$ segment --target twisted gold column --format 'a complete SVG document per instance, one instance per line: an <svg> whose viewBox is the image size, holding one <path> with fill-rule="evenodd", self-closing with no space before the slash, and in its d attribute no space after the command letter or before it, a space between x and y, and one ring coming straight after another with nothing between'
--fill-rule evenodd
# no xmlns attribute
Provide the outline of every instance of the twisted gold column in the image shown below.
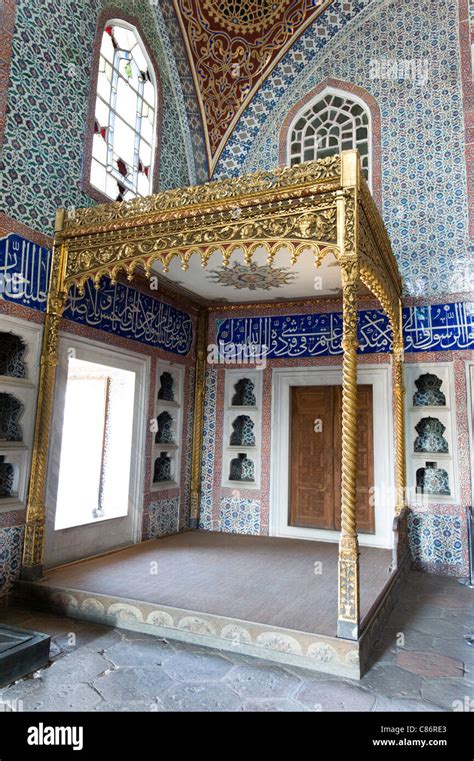
<svg viewBox="0 0 474 761"><path fill-rule="evenodd" d="M53 252L47 311L44 326L42 349L40 364L39 386L29 488L21 574L21 578L33 580L41 577L44 555L45 505L45 496L50 432L57 360L57 348L60 322L64 307L66 295L62 288L62 283L66 253L63 246L55 246Z"/></svg>
<svg viewBox="0 0 474 761"><path fill-rule="evenodd" d="M339 545L339 575L337 636L357 640L360 618L359 563L359 552L356 525L357 434L357 289L358 285L357 264L354 260L347 266L343 266L342 274L343 286L343 343L342 422L342 462L341 485L341 533Z"/></svg>
<svg viewBox="0 0 474 761"><path fill-rule="evenodd" d="M405 447L405 412L404 397L405 393L403 373L404 357L404 350L401 319L401 307L400 309L400 319L398 329L394 330L393 353L394 366L393 373L394 411L395 443L395 475L396 497L396 513L398 516L406 505L406 470Z"/></svg>
<svg viewBox="0 0 474 761"><path fill-rule="evenodd" d="M201 471L203 436L203 423L205 388L206 357L207 347L208 311L203 309L200 313L198 320L195 377L194 413L193 428L192 466L191 485L191 505L190 522L191 528L197 528L199 524L199 512L201 488Z"/></svg>
<svg viewBox="0 0 474 761"><path fill-rule="evenodd" d="M338 607L337 636L348 639L357 640L359 635L360 609L359 566L359 551L356 524L357 435L357 294L359 282L358 244L359 240L358 195L360 180L360 166L357 156L349 156L343 161L342 178L343 189L336 194L337 209L338 242L340 254L343 306L343 335L342 430L341 493L341 530L339 546L338 575Z"/></svg>

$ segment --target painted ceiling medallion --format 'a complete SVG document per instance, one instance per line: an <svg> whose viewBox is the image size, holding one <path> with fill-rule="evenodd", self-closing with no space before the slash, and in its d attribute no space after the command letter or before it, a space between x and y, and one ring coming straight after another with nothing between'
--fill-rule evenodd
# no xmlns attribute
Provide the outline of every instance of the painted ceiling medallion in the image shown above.
<svg viewBox="0 0 474 761"><path fill-rule="evenodd" d="M219 269L211 271L210 278L215 282L227 287L233 287L237 289L262 290L268 290L286 285L291 284L295 278L295 274L289 270L282 268L276 268L266 265L260 266L255 263L248 265L244 265L234 262L233 266L227 267L220 267Z"/></svg>
<svg viewBox="0 0 474 761"><path fill-rule="evenodd" d="M203 123L210 174L212 175L220 155L238 119L264 80L303 30L331 4L331 0L173 0L185 42L192 71Z"/></svg>
<svg viewBox="0 0 474 761"><path fill-rule="evenodd" d="M245 0L223 0L219 3L214 0L204 0L204 6L214 20L215 21L225 26L229 31L245 33L250 30L253 32L261 31L264 27L272 23L277 15L282 13L284 6L288 4L283 0L278 0L276 3L269 0L254 0L254 2L245 2Z"/></svg>

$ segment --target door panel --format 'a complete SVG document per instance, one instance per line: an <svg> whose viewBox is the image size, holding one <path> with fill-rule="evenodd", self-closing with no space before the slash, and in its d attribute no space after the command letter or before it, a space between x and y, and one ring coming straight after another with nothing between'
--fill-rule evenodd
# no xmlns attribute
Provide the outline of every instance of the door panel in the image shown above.
<svg viewBox="0 0 474 761"><path fill-rule="evenodd" d="M333 459L334 395L332 387L301 387L292 389L291 459L290 524L296 526L326 528L331 528L333 523ZM321 421L321 432L315 432L315 421Z"/></svg>
<svg viewBox="0 0 474 761"><path fill-rule="evenodd" d="M291 408L291 442L290 525L294 526L340 530L342 435L342 386L321 386L317 387L292 387ZM357 529L365 533L375 533L374 506L370 505L371 489L373 485L373 405L371 385L359 385L358 390L358 444L357 467ZM321 420L322 430L316 433L314 426L316 420Z"/></svg>

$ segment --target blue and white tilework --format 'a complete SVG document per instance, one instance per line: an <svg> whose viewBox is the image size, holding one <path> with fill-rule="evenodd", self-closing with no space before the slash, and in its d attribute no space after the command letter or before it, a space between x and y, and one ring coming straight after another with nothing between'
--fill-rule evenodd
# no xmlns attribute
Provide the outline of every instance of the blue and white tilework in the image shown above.
<svg viewBox="0 0 474 761"><path fill-rule="evenodd" d="M221 532L260 535L260 501L253 499L245 499L229 497L222 497L220 504L220 524L219 529Z"/></svg>
<svg viewBox="0 0 474 761"><path fill-rule="evenodd" d="M116 0L111 4L105 0L47 0L48 23L44 20L45 4L18 0L9 74L8 103L1 169L5 177L4 189L1 195L1 207L12 217L45 234L52 234L56 208L62 206L87 206L94 202L81 190L84 132L88 103L91 70L92 50L98 18L103 9L111 5L139 20L158 64L163 87L162 140L160 161L159 184L162 189L189 184L195 177L190 154L192 147L183 96L177 84L177 75L169 62L170 49L165 45L150 4L147 0Z"/></svg>
<svg viewBox="0 0 474 761"><path fill-rule="evenodd" d="M436 565L453 567L454 572L456 567L463 568L463 542L462 521L460 517L451 515L440 515L410 511L408 518L408 531L410 547L413 559L417 564L430 570L434 570Z"/></svg>
<svg viewBox="0 0 474 761"><path fill-rule="evenodd" d="M22 526L0 528L0 597L7 594L11 589L18 578L20 573L22 553L22 546L24 527Z"/></svg>
<svg viewBox="0 0 474 761"><path fill-rule="evenodd" d="M343 351L341 343L343 328L342 313L317 313L218 319L217 324L217 343L223 356L230 356L231 347L249 345L269 359L275 359L341 355ZM425 306L403 307L403 329L405 352L462 350L474 349L474 302L458 302ZM392 336L388 319L382 309L358 311L358 352L362 354L391 352L392 347Z"/></svg>
<svg viewBox="0 0 474 761"><path fill-rule="evenodd" d="M262 86L240 119L219 162L215 176L236 175L262 169L270 169L278 164L279 131L290 109L327 77L355 84L365 89L377 100L381 114L382 211L399 265L406 293L415 296L468 292L472 289L472 278L469 274L469 242L468 237L463 115L458 36L458 0L371 0L349 24L336 23L331 28L324 15L302 34ZM426 83L415 78L394 80L371 78L371 60L420 60L426 68L428 77ZM330 12L341 16L344 0L335 0ZM319 35L325 22L328 31Z"/></svg>
<svg viewBox="0 0 474 761"><path fill-rule="evenodd" d="M213 486L214 468L216 421L217 381L217 373L215 368L208 368L206 372L204 412L203 417L203 442L201 472L201 488L200 519L199 528L207 530L213 530L212 510L213 506Z"/></svg>
<svg viewBox="0 0 474 761"><path fill-rule="evenodd" d="M97 291L91 281L85 284L82 297L75 287L70 290L64 313L64 318L123 338L127 338L186 357L191 351L193 339L193 322L188 314L148 294L121 283L112 286L108 278L103 278ZM46 310L50 265L50 252L16 234L10 234L0 240L0 298L42 311ZM18 282L14 279L14 275L19 277Z"/></svg>
<svg viewBox="0 0 474 761"><path fill-rule="evenodd" d="M178 532L179 518L179 507L180 501L178 496L174 498L158 500L150 504L148 509L149 515L149 521L148 538L154 538L176 533Z"/></svg>

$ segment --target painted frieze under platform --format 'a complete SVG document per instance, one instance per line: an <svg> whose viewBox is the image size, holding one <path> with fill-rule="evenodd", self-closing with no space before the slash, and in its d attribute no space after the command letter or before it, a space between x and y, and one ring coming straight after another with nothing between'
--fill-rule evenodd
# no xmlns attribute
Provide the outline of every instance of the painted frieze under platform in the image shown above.
<svg viewBox="0 0 474 761"><path fill-rule="evenodd" d="M405 548L398 566L366 617L360 639L353 641L323 634L307 632L219 615L193 611L175 607L69 588L22 581L15 586L15 598L32 606L62 615L125 629L229 651L354 679L360 679L370 666L375 643L379 638L390 613L404 586L410 565Z"/></svg>
<svg viewBox="0 0 474 761"><path fill-rule="evenodd" d="M240 653L356 679L360 678L363 669L360 662L359 643L330 636L301 632L279 627L177 608L83 591L41 585L28 582L19 582L15 590L16 597L38 607L66 616L91 621L102 624Z"/></svg>

